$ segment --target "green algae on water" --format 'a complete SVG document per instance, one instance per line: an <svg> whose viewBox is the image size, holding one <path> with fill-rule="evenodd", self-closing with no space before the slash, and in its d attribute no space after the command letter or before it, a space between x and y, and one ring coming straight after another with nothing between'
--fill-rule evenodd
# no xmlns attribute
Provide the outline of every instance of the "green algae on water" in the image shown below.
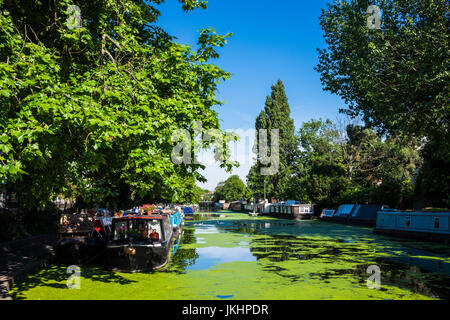
<svg viewBox="0 0 450 320"><path fill-rule="evenodd" d="M87 300L109 299L128 300L187 300L196 299L207 300L226 299L249 300L275 300L344 299L349 300L372 299L445 299L449 297L449 259L446 247L437 245L415 246L413 242L397 241L388 237L375 235L369 229L314 221L294 221L223 212L224 216L207 216L191 222L186 222L182 243L165 269L155 272L130 274L110 272L96 266L81 266L81 290L67 288L67 266L55 265L28 276L24 281L14 286L10 294L15 299L40 299L57 300L64 299ZM378 265L381 271L381 289L369 289L367 282L369 275L366 270L372 265Z"/></svg>

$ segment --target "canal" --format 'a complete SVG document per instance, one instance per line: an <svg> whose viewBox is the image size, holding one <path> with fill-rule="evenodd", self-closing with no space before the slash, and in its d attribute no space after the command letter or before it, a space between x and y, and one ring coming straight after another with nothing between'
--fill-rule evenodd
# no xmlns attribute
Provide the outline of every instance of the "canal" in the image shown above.
<svg viewBox="0 0 450 320"><path fill-rule="evenodd" d="M103 299L143 299L164 300L169 299L186 300L195 299L282 300L327 299L450 299L450 249L448 245L397 239L373 234L372 229L317 221L294 221L263 217L250 217L245 214L223 212L219 215L205 215L185 223L182 241L165 269L159 272L130 274L110 272L94 265L81 266L80 289L68 289L66 283L69 276L65 265L53 265L27 277L23 282L15 284L10 294L15 299L84 299L88 300ZM369 289L367 281L371 274L366 272L370 266L378 266L381 276L379 289Z"/></svg>

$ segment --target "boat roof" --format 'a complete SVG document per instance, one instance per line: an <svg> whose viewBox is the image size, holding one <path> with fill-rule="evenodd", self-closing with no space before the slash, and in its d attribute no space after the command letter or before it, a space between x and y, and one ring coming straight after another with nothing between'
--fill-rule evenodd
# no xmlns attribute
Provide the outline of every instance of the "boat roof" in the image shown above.
<svg viewBox="0 0 450 320"><path fill-rule="evenodd" d="M117 217L113 218L113 221L119 221L136 220L163 220L165 216L157 215L142 216L128 215L130 216L121 217Z"/></svg>
<svg viewBox="0 0 450 320"><path fill-rule="evenodd" d="M423 210L411 211L407 211L391 209L387 209L383 210L379 210L379 212L390 214L408 214L412 215L417 214L422 214L422 215L426 214L435 216L436 215L441 215L450 216L450 211L437 211Z"/></svg>

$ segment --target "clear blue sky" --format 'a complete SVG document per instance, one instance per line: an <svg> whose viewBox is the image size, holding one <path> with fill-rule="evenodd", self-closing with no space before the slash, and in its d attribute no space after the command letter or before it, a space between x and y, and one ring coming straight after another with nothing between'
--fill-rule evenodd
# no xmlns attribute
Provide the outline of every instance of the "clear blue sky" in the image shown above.
<svg viewBox="0 0 450 320"><path fill-rule="evenodd" d="M187 14L182 10L179 2L175 0L167 0L160 8L162 13L159 23L168 33L178 38L178 42L195 46L201 28L213 27L220 34L232 32L233 36L225 47L219 50L221 57L213 62L228 72L232 73L232 77L219 86L218 99L227 102L216 109L219 113L222 129L241 129L245 130L254 128L255 118L264 107L265 97L271 93L270 86L280 79L284 82L293 120L297 130L304 122L314 118L328 118L335 120L339 109L346 106L340 98L322 90L319 74L313 68L318 64L318 55L316 49L326 47L319 21L321 10L330 1L320 0L307 1L299 0L210 0L207 10L196 10ZM213 190L218 183L229 176L216 166L209 166L205 173L208 183L200 186ZM249 168L248 163L235 171L244 181Z"/></svg>

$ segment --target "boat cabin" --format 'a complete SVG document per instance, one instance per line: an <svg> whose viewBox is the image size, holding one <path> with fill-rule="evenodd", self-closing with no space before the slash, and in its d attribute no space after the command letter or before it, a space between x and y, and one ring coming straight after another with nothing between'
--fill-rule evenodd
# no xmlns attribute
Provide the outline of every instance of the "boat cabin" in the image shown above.
<svg viewBox="0 0 450 320"><path fill-rule="evenodd" d="M128 242L131 241L146 242L163 241L169 239L172 235L172 226L169 217L158 215L153 215L151 216L130 216L118 218L114 218L112 222L113 226L113 232L112 241L117 242L124 241Z"/></svg>
<svg viewBox="0 0 450 320"><path fill-rule="evenodd" d="M169 253L173 243L174 232L171 222L170 215L162 214L161 215L139 216L130 216L118 218L114 218L112 223L113 235L107 246L106 255L106 267L115 271L132 272L140 272L162 268L167 264L169 257Z"/></svg>
<svg viewBox="0 0 450 320"><path fill-rule="evenodd" d="M448 241L450 240L450 211L402 211L391 209L386 209L378 212L375 231L376 233L427 240Z"/></svg>
<svg viewBox="0 0 450 320"><path fill-rule="evenodd" d="M269 215L278 216L286 218L301 219L309 219L313 217L314 211L314 205L310 204L302 204L280 203L271 204L268 208Z"/></svg>

